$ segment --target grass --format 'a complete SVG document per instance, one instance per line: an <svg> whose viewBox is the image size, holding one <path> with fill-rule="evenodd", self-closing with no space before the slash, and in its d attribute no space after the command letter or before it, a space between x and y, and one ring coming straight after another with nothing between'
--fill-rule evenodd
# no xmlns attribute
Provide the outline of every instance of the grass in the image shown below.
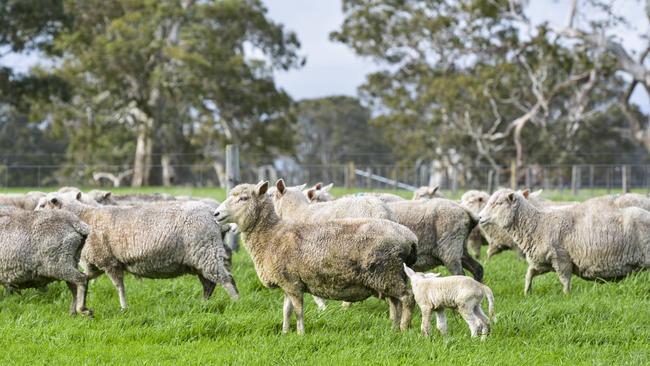
<svg viewBox="0 0 650 366"><path fill-rule="evenodd" d="M570 364L598 365L623 364L650 364L650 272L638 272L619 282L599 283L584 281L574 277L572 295L564 296L556 274L551 273L535 278L533 295L523 297L523 279L527 265L510 253L504 253L485 263L485 281L495 292L498 319L488 340L483 343L469 337L468 328L459 316L449 313L449 336L443 339L437 334L428 339L419 334L420 314L416 311L412 329L403 334L391 331L385 303L373 298L342 311L338 302L330 301L326 311L319 312L311 298L306 295L306 336L281 335L282 297L281 291L265 289L259 282L248 254L243 249L233 258L233 268L242 299L234 304L220 288L209 301L202 300L199 280L190 276L167 280L139 280L127 275L126 286L130 309L121 313L116 292L105 275L91 285L88 302L96 314L93 320L66 315L71 296L63 283L51 284L46 292L31 289L0 299L0 364L126 364L150 365L169 364L438 364L460 365L469 364L531 365ZM223 190L176 188L171 193L201 195L223 199Z"/></svg>

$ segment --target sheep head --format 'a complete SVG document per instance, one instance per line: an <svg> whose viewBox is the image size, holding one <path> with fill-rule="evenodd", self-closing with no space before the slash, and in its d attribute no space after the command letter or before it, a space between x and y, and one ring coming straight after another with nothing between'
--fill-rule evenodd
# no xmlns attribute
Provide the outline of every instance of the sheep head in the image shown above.
<svg viewBox="0 0 650 366"><path fill-rule="evenodd" d="M468 209L473 213L478 214L485 206L490 197L487 193L481 191L473 190L465 192L461 198L460 204Z"/></svg>
<svg viewBox="0 0 650 366"><path fill-rule="evenodd" d="M273 211L272 204L268 195L269 181L262 181L256 185L250 184L240 184L233 188L225 201L221 203L214 213L215 218L220 225L231 223L237 224L241 231L245 232L249 228L254 226L258 221L262 219L262 215L269 210Z"/></svg>
<svg viewBox="0 0 650 366"><path fill-rule="evenodd" d="M509 189L501 189L494 193L490 198L483 209L479 212L479 223L483 225L488 224L493 224L506 229L512 225L517 214L517 212L520 206L525 199L522 195Z"/></svg>
<svg viewBox="0 0 650 366"><path fill-rule="evenodd" d="M282 217L288 213L298 210L302 207L306 206L310 203L301 191L304 186L291 187L287 187L282 179L279 179L276 183L275 189L271 196L272 201L276 211L279 216Z"/></svg>

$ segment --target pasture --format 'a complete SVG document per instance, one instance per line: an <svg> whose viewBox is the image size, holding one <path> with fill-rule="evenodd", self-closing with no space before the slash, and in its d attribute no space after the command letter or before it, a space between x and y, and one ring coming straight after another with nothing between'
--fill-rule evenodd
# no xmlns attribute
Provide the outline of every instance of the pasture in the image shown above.
<svg viewBox="0 0 650 366"><path fill-rule="evenodd" d="M457 314L449 313L449 336L444 340L436 333L428 339L420 335L420 312L416 310L411 329L405 333L391 331L387 305L383 301L371 299L343 310L338 302L330 301L325 312L319 312L310 296L305 297L306 335L281 334L282 310L282 294L280 290L269 290L261 286L247 252L243 248L233 257L233 272L242 298L234 304L220 288L209 301L202 300L199 279L189 276L168 280L140 280L128 275L126 279L126 290L130 308L125 312L120 311L117 293L107 277L103 276L90 285L88 304L95 312L95 319L67 315L70 296L64 283L51 284L46 292L32 289L2 297L0 309L0 363L5 364L244 364L513 364L584 364L597 365L650 363L650 272L638 272L619 282L599 283L584 281L574 277L572 295L563 295L556 273L536 277L532 295L523 297L523 280L527 265L510 252L503 253L486 262L482 259L485 270L485 282L495 293L497 321L487 341L483 343L469 337L467 326ZM215 189L181 188L164 189L152 187L137 191L207 196L222 200L225 192ZM571 200L572 196L552 191L544 196L557 200ZM606 193L583 191L584 197ZM351 192L339 189L334 191L335 196ZM4 191L19 192L31 190L26 188ZM134 192L129 187L115 192Z"/></svg>

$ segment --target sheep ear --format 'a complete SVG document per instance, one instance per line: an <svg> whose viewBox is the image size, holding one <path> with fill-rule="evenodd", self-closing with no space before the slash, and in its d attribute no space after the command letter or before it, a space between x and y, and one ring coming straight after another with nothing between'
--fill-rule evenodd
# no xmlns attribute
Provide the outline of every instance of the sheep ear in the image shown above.
<svg viewBox="0 0 650 366"><path fill-rule="evenodd" d="M528 199L530 194L530 190L529 189L525 189L522 191L522 195L527 199Z"/></svg>
<svg viewBox="0 0 650 366"><path fill-rule="evenodd" d="M77 201L81 201L82 196L82 192L80 190L78 193L77 191L76 197L75 197Z"/></svg>
<svg viewBox="0 0 650 366"><path fill-rule="evenodd" d="M307 191L307 196L310 202L311 201L316 197L316 189L312 188Z"/></svg>
<svg viewBox="0 0 650 366"><path fill-rule="evenodd" d="M52 198L48 201L53 205L58 205L59 202L57 198L55 197Z"/></svg>
<svg viewBox="0 0 650 366"><path fill-rule="evenodd" d="M540 196L543 191L543 189L540 189L536 191L531 193L532 196Z"/></svg>
<svg viewBox="0 0 650 366"><path fill-rule="evenodd" d="M302 191L304 188L305 190L305 188L307 184L306 183L295 187L297 190Z"/></svg>
<svg viewBox="0 0 650 366"><path fill-rule="evenodd" d="M284 194L286 190L286 187L284 182L283 179L279 179L276 183L276 186L277 190L280 194Z"/></svg>
<svg viewBox="0 0 650 366"><path fill-rule="evenodd" d="M328 192L332 189L333 185L333 183L331 183L323 187L322 188L323 191Z"/></svg>
<svg viewBox="0 0 650 366"><path fill-rule="evenodd" d="M406 273L409 278L412 278L415 274L415 272L405 264L403 264L405 273Z"/></svg>
<svg viewBox="0 0 650 366"><path fill-rule="evenodd" d="M262 196L262 195L266 194L267 191L269 187L269 182L267 181L263 181L259 183L258 183L255 188L255 191L258 196Z"/></svg>
<svg viewBox="0 0 650 366"><path fill-rule="evenodd" d="M437 186L429 188L429 194L433 196L433 194L434 196L439 189L439 186Z"/></svg>
<svg viewBox="0 0 650 366"><path fill-rule="evenodd" d="M512 192L508 194L508 200L511 204L512 203L514 202L516 197L515 198L515 194L516 193Z"/></svg>
<svg viewBox="0 0 650 366"><path fill-rule="evenodd" d="M315 184L313 188L316 190L321 190L323 185L323 183L321 182L319 182Z"/></svg>
<svg viewBox="0 0 650 366"><path fill-rule="evenodd" d="M104 199L108 199L112 194L112 192L108 191L104 193L103 196Z"/></svg>

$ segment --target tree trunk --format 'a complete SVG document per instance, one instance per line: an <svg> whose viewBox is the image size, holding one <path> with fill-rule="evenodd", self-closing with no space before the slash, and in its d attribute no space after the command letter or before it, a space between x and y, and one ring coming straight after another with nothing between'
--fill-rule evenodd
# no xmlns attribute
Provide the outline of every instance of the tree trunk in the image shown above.
<svg viewBox="0 0 650 366"><path fill-rule="evenodd" d="M162 173L162 177L163 185L167 187L173 185L175 178L175 172L173 167L171 164L171 158L168 154L164 154L161 158Z"/></svg>
<svg viewBox="0 0 650 366"><path fill-rule="evenodd" d="M132 185L134 187L140 187L148 185L151 165L151 159L153 140L151 134L152 133L153 121L151 118L147 118L138 128L137 140L133 172Z"/></svg>

